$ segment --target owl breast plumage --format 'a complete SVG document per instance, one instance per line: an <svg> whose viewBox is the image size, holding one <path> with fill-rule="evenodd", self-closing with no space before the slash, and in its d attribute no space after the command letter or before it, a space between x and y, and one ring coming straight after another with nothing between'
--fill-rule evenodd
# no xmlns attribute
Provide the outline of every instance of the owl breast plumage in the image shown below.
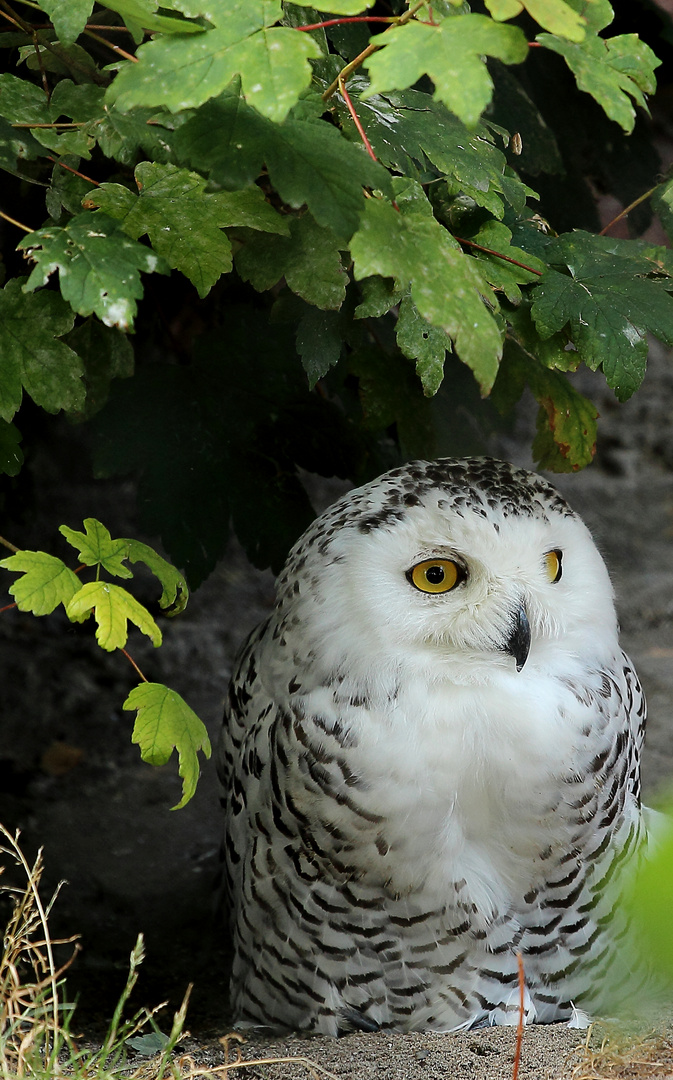
<svg viewBox="0 0 673 1080"><path fill-rule="evenodd" d="M315 521L295 546L277 583L276 609L247 639L230 686L219 758L226 816L224 855L233 940L232 1007L239 1025L338 1033L347 1030L448 1031L476 1024L517 1022L519 954L523 960L526 1021L548 1022L600 1010L625 973L619 883L643 837L639 771L646 708L635 670L619 647L613 594L606 568L584 524L544 478L490 458L409 463L344 496Z"/></svg>

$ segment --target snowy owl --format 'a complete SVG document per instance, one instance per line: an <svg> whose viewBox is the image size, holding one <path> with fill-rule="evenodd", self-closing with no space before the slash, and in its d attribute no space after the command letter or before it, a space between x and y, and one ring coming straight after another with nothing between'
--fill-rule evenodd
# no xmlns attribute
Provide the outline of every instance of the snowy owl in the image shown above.
<svg viewBox="0 0 673 1080"><path fill-rule="evenodd" d="M234 943L232 1008L240 1026L336 1033L350 1030L449 1031L478 1024L517 1022L519 953L524 961L526 1022L556 1021L601 1008L604 988L624 978L619 942L625 931L613 888L643 836L639 777L646 704L634 669L620 648L609 575L585 525L544 478L498 460L470 458L411 462L343 496L311 525L294 547L277 584L276 608L245 642L230 688L219 758L226 814L225 866Z"/></svg>

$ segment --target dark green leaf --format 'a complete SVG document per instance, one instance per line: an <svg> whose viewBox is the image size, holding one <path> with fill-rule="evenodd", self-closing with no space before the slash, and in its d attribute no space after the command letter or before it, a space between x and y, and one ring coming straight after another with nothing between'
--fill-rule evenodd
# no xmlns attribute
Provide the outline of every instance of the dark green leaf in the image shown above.
<svg viewBox="0 0 673 1080"><path fill-rule="evenodd" d="M92 317L90 317L63 338L67 345L75 351L82 361L84 368L84 383L86 390L86 399L82 408L72 415L77 419L89 419L101 409L107 400L111 383L114 378L129 378L134 372L134 356L133 349L127 336L116 328L109 327Z"/></svg>
<svg viewBox="0 0 673 1080"><path fill-rule="evenodd" d="M583 468L592 461L595 452L597 411L592 402L576 391L564 374L547 368L534 358L527 355L513 342L509 342L505 350L499 376L493 391L495 404L510 407L521 392L524 384L528 384L540 407L537 420L537 433L533 445L533 455L539 467L558 472L570 472Z"/></svg>
<svg viewBox="0 0 673 1080"><path fill-rule="evenodd" d="M289 287L309 303L324 309L338 309L345 298L347 278L341 263L338 243L332 231L317 224L310 214L306 213L302 217L291 219L291 235L287 237L251 237L236 252L236 268L244 280L249 280L258 291L269 289L284 276Z"/></svg>
<svg viewBox="0 0 673 1080"><path fill-rule="evenodd" d="M26 129L16 129L4 118L0 116L0 168L10 172L16 172L18 162L31 160L39 156L43 151L41 146Z"/></svg>
<svg viewBox="0 0 673 1080"><path fill-rule="evenodd" d="M410 359L416 360L416 371L421 381L426 396L433 396L438 390L443 378L445 355L451 348L451 340L444 331L432 326L421 316L411 298L407 295L400 304L399 315L396 330L397 342L403 354Z"/></svg>
<svg viewBox="0 0 673 1080"><path fill-rule="evenodd" d="M83 369L79 357L59 338L73 327L74 314L58 294L46 291L36 295L25 295L21 288L21 279L12 279L0 293L0 417L9 422L21 404L22 386L37 404L49 412L81 408L84 402Z"/></svg>
<svg viewBox="0 0 673 1080"><path fill-rule="evenodd" d="M316 384L339 359L343 345L339 315L332 311L322 311L314 307L308 310L299 322L297 333L297 349L308 378L309 386L312 390Z"/></svg>
<svg viewBox="0 0 673 1080"><path fill-rule="evenodd" d="M668 344L673 344L673 301L657 276L661 267L652 259L643 256L641 247L636 242L597 237L578 231L571 235L550 241L545 250L550 263L567 267L566 273L550 267L533 291L532 315L538 331L543 338L549 337L569 324L573 340L582 361L594 370L601 366L608 382L619 399L623 402L639 387L645 372L647 357L647 332L652 333Z"/></svg>
<svg viewBox="0 0 673 1080"><path fill-rule="evenodd" d="M24 456L20 446L22 435L14 425L0 418L0 472L13 477L19 473L23 464Z"/></svg>
<svg viewBox="0 0 673 1080"><path fill-rule="evenodd" d="M177 133L175 143L178 153L194 167L209 174L214 181L227 188L245 187L254 181L265 162L271 181L285 203L295 208L307 204L317 222L332 229L340 239L347 240L356 229L365 204L362 188L368 186L391 192L390 179L386 170L370 159L363 148L351 144L332 126L324 122L289 119L282 125L273 124L248 107L235 93L228 93L202 107Z"/></svg>
<svg viewBox="0 0 673 1080"><path fill-rule="evenodd" d="M471 131L441 103L427 94L414 90L402 90L353 100L355 109L378 159L384 164L413 178L425 178L429 162L448 179L452 195L464 193L499 218L503 217L505 200L519 212L523 209L528 194L535 194L517 179L505 174L506 159L503 153L495 147L492 134L483 124ZM353 90L367 88L368 82L360 76L350 80ZM352 122L344 106L340 112L346 129Z"/></svg>

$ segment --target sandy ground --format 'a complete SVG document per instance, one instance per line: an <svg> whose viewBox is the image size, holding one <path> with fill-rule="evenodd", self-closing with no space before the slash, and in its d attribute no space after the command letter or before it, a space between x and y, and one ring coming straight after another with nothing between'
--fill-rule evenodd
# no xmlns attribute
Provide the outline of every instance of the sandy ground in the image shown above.
<svg viewBox="0 0 673 1080"><path fill-rule="evenodd" d="M212 764L206 762L197 796L183 812L168 812L180 795L175 763L156 770L142 763L130 743L131 717L120 706L136 680L121 656L105 656L93 645L87 628L73 627L58 616L44 620L10 611L0 618L2 709L0 744L0 822L22 829L27 854L44 844L48 884L68 879L53 913L54 932L82 933L83 951L72 972L71 987L80 994L79 1023L92 1029L108 1016L124 981L128 954L139 930L147 935L148 954L135 1003L152 1005L167 997L177 1006L188 982L196 983L187 1025L202 1040L188 1049L212 1060L211 1040L228 1032L225 990L226 944L212 913L220 824ZM645 387L621 411L598 389L604 426L597 463L580 475L552 478L591 527L612 573L626 648L636 662L650 704L650 727L644 763L645 792L650 800L673 776L671 718L673 699L673 366L669 355L656 347ZM222 700L237 646L273 602L273 578L251 569L234 544L226 560L194 596L185 615L165 628L165 644L159 652L135 638L130 649L148 677L166 682L185 696L216 737ZM309 1056L330 1072L352 1080L451 1077L497 1078L511 1076L515 1032L504 1028L447 1036L354 1035L337 1040L250 1041L245 1056ZM51 457L53 469L39 493L41 519L28 525L4 522L2 531L18 546L41 547L63 522L80 529L82 516L98 516L116 535L133 535L132 490L124 483L92 485L84 468L75 467L67 429L62 429ZM571 1077L584 1033L554 1025L525 1031L521 1077ZM532 411L529 407L516 435L494 449L519 464L532 465L524 442ZM305 1070L276 1066L255 1071L268 1077L306 1075ZM338 489L322 484L321 499L329 502ZM58 480L69 474L67 490Z"/></svg>

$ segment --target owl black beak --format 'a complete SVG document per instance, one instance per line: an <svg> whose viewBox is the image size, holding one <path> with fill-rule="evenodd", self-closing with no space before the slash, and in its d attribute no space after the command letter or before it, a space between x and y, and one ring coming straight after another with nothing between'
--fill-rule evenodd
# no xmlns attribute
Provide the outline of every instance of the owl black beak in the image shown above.
<svg viewBox="0 0 673 1080"><path fill-rule="evenodd" d="M524 605L521 603L513 617L509 635L504 645L504 650L515 658L517 672L521 671L528 657L531 643L531 630Z"/></svg>

